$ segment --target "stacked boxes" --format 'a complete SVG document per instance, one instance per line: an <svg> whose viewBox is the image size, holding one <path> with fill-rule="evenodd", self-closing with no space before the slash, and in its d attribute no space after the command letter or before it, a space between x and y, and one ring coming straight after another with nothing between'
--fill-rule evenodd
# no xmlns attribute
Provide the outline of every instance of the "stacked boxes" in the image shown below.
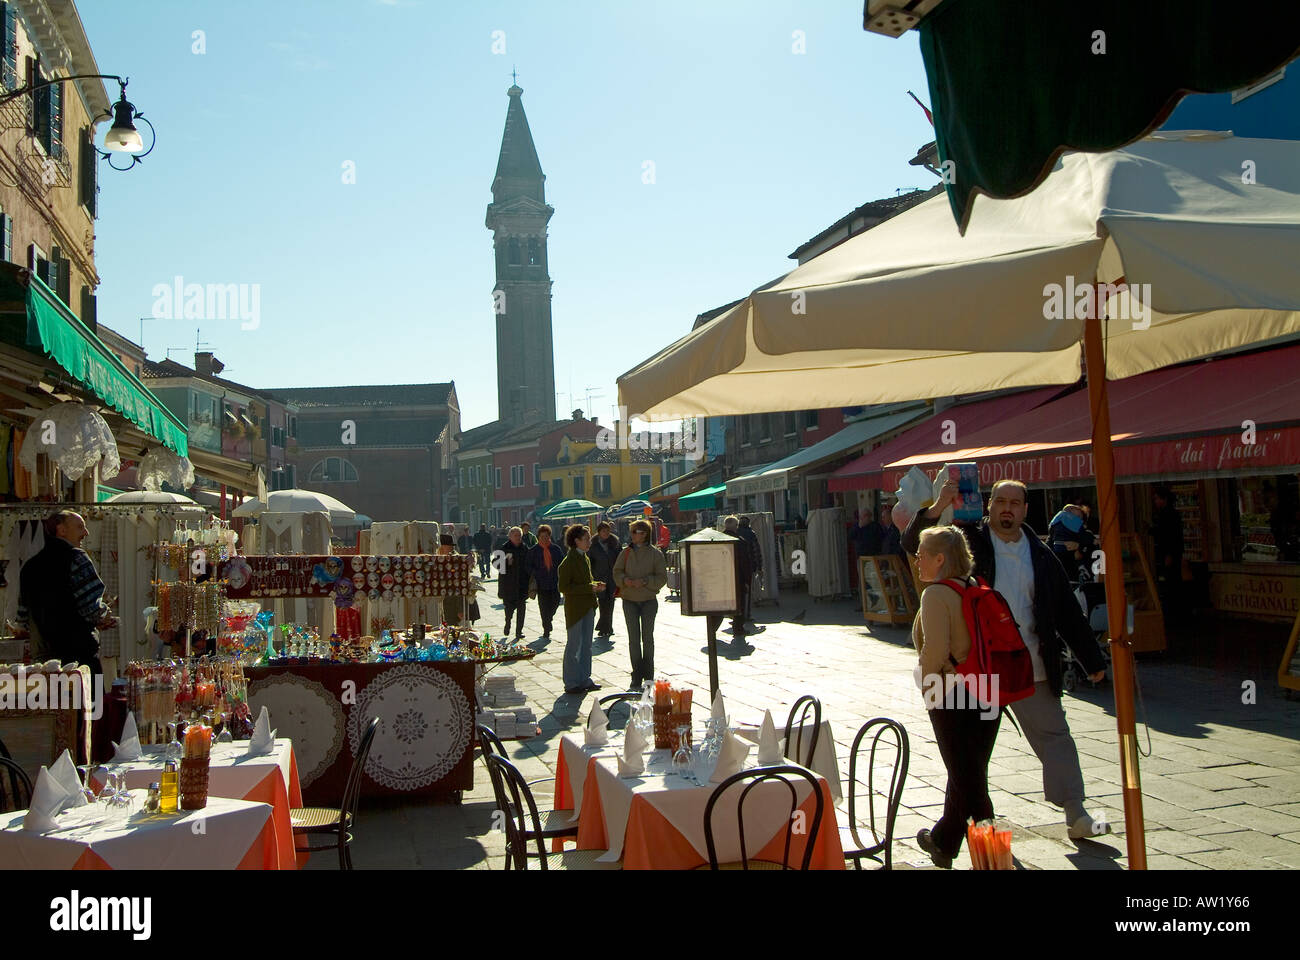
<svg viewBox="0 0 1300 960"><path fill-rule="evenodd" d="M527 706L525 695L515 689L515 677L508 673L493 673L480 678L476 688L478 707L477 722L491 728L500 738L524 738L536 735L536 717L531 707Z"/></svg>

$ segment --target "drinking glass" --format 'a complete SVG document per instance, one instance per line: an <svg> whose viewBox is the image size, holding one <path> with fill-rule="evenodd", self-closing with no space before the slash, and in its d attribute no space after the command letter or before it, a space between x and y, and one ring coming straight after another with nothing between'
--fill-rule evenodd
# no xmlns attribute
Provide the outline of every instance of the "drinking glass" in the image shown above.
<svg viewBox="0 0 1300 960"><path fill-rule="evenodd" d="M676 728L678 739L678 746L672 757L672 768L674 773L683 777L689 777L693 764L690 747L688 743L689 726L683 725Z"/></svg>
<svg viewBox="0 0 1300 960"><path fill-rule="evenodd" d="M95 789L91 774L100 767L98 764L89 763L76 766L81 773L82 781L82 792L88 804L93 804L97 802L99 798L98 791Z"/></svg>

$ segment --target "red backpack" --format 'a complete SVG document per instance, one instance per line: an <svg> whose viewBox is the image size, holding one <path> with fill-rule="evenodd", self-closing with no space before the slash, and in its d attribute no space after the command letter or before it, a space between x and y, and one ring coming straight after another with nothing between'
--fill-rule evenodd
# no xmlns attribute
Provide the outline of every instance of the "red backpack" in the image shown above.
<svg viewBox="0 0 1300 960"><path fill-rule="evenodd" d="M963 616L972 642L970 654L962 663L956 665L956 673L972 690L998 708L1026 698L1034 693L1034 670L1030 653L1024 642L1006 599L981 578L972 577L966 582L947 580L941 581L961 595Z"/></svg>

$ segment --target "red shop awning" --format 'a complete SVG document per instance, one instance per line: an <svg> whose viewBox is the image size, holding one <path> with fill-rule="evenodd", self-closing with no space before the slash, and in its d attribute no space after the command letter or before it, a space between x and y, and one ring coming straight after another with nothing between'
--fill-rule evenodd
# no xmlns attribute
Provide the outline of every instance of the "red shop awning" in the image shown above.
<svg viewBox="0 0 1300 960"><path fill-rule="evenodd" d="M1111 420L1117 478L1129 481L1173 475L1238 475L1267 468L1287 468L1300 466L1300 346L1290 346L1159 370L1109 384ZM1030 484L1085 483L1094 478L1087 390L1080 390L1023 414L988 427L955 448L931 444L928 451L889 463L885 481L894 483L912 464L929 469L947 462L972 461L979 463L982 487L1008 477Z"/></svg>
<svg viewBox="0 0 1300 960"><path fill-rule="evenodd" d="M869 489L895 490L899 471L885 471L885 465L900 459L933 449L947 437L960 442L991 426L1044 404L1067 388L1056 386L997 396L958 404L930 417L896 437L836 470L828 481L829 493Z"/></svg>

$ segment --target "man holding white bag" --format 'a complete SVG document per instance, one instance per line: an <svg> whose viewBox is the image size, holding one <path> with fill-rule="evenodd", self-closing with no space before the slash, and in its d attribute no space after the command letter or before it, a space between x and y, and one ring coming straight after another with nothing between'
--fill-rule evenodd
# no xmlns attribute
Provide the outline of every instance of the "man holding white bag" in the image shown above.
<svg viewBox="0 0 1300 960"><path fill-rule="evenodd" d="M1015 479L995 482L990 495L988 514L976 524L955 523L965 534L974 560L973 574L984 579L1008 601L1033 662L1035 687L1032 697L1012 703L1009 707L1042 765L1045 800L1063 808L1070 838L1079 839L1112 832L1104 818L1090 816L1084 808L1084 785L1076 748L1062 706L1062 643L1067 644L1094 683L1105 678L1105 662L1059 561L1024 522L1027 511L1027 487ZM901 541L909 556L917 554L921 531L938 523L945 510L963 497L957 480L949 480L941 489L934 505L915 514Z"/></svg>

